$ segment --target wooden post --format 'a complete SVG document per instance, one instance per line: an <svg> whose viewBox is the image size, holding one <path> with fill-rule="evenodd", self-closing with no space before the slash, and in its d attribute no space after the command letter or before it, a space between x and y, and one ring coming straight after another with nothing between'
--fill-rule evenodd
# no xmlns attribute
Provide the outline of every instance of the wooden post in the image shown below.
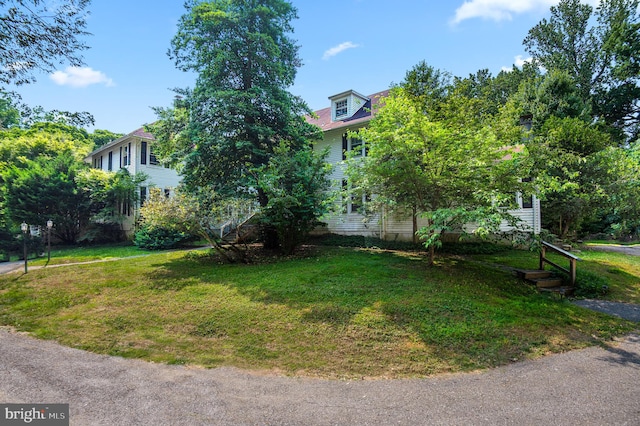
<svg viewBox="0 0 640 426"><path fill-rule="evenodd" d="M540 270L544 270L544 263L546 256L546 246L544 245L542 245L540 254L539 267Z"/></svg>
<svg viewBox="0 0 640 426"><path fill-rule="evenodd" d="M570 268L571 282L571 286L574 287L576 282L576 259L570 259Z"/></svg>

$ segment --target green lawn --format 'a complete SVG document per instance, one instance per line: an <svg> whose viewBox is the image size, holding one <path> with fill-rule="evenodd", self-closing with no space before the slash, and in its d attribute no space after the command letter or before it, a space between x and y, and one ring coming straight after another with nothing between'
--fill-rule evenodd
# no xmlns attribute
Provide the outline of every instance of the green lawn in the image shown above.
<svg viewBox="0 0 640 426"><path fill-rule="evenodd" d="M64 264L102 260L108 260L140 255L150 254L151 252L141 249L136 246L129 244L117 244L113 245L78 247L53 247L51 251L51 259L47 263L47 253L45 252L44 256L34 259L29 259L27 264L37 266Z"/></svg>
<svg viewBox="0 0 640 426"><path fill-rule="evenodd" d="M608 282L609 292L600 298L607 300L640 304L640 257L628 255L629 254L589 250L587 245L582 251L575 253L581 260L577 262L577 272L586 271L602 277ZM500 254L472 256L474 259L506 265L517 268L532 269L537 269L539 261L537 253L522 251L511 251ZM549 257L556 263L568 268L568 260L550 252ZM553 270L548 264L545 269Z"/></svg>
<svg viewBox="0 0 640 426"><path fill-rule="evenodd" d="M540 294L507 271L489 266L489 262L516 263L537 256L524 252L466 258L458 256L442 256L435 268L428 268L422 256L416 253L321 247L304 257L251 265L220 265L183 252L166 252L108 262L31 270L25 275L18 273L0 276L0 323L75 347L96 352L174 364L192 364L206 367L229 366L287 374L339 378L382 377L413 377L486 368L547 354L603 343L636 329L638 325L576 307L568 302ZM622 276L630 294L638 295L640 272L632 265L601 264L596 259L587 261L590 268L605 268L615 277Z"/></svg>

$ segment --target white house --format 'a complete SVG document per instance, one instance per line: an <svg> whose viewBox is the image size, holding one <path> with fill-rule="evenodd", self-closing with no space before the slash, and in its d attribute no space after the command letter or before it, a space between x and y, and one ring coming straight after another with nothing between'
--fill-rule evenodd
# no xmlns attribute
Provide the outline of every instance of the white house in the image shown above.
<svg viewBox="0 0 640 426"><path fill-rule="evenodd" d="M120 138L103 145L89 154L84 160L95 168L115 172L123 168L128 170L131 175L142 172L149 176L144 186L140 186L140 199L143 203L149 192L149 187L156 187L162 189L168 196L180 182L180 177L176 171L160 164L155 155L153 145L154 139L153 135L140 128ZM123 225L126 232L130 233L134 227L137 206L125 206L123 213L128 218Z"/></svg>
<svg viewBox="0 0 640 426"><path fill-rule="evenodd" d="M344 169L345 152L356 150L366 156L363 140L347 138L347 132L354 131L365 126L373 117L389 91L387 90L365 96L353 90L349 90L329 97L330 106L315 112L316 117L307 117L307 121L320 127L324 133L324 139L315 144L315 149L320 150L329 149L328 162L335 165L331 178L338 185L346 185ZM366 220L358 211L361 204L358 200L350 200L344 213L327 216L323 220L327 226L327 231L336 234L373 236L388 240L400 240L411 241L413 237L413 222L411 217L382 213ZM528 232L538 234L540 230L540 201L534 196L523 197L520 193L515 195L520 208L509 213L521 219L521 226ZM502 231L508 231L512 229L505 223L502 227ZM426 225L422 219L418 219L418 227Z"/></svg>

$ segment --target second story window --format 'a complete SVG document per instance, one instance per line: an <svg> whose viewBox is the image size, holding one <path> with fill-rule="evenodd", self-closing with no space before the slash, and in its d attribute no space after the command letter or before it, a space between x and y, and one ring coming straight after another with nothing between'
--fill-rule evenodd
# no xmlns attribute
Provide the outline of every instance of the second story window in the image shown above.
<svg viewBox="0 0 640 426"><path fill-rule="evenodd" d="M144 165L147 164L147 142L143 141L141 141L141 147L140 164Z"/></svg>
<svg viewBox="0 0 640 426"><path fill-rule="evenodd" d="M126 166L130 165L130 147L128 146L124 146L123 158L123 162L122 166Z"/></svg>
<svg viewBox="0 0 640 426"><path fill-rule="evenodd" d="M351 138L350 140L351 146L350 148L353 152L355 156L365 156L366 154L364 141L362 139L356 138Z"/></svg>
<svg viewBox="0 0 640 426"><path fill-rule="evenodd" d="M150 147L149 160L149 164L152 165L158 165L159 163L159 162L154 151L153 147Z"/></svg>
<svg viewBox="0 0 640 426"><path fill-rule="evenodd" d="M342 159L345 160L347 159L347 151L351 151L353 156L358 157L367 155L367 149L366 145L362 139L358 138L349 138L347 134L343 134L342 139Z"/></svg>

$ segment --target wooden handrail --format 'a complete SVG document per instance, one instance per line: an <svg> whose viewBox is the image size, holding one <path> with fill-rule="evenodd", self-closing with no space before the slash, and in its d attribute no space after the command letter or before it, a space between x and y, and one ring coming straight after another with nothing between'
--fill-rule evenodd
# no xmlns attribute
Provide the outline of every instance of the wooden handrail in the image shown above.
<svg viewBox="0 0 640 426"><path fill-rule="evenodd" d="M541 246L539 268L540 270L544 270L545 263L549 264L569 274L571 282L571 287L575 286L576 278L576 262L582 259L566 251L547 242L541 241ZM546 252L547 248L569 259L569 270L563 267L546 258Z"/></svg>

